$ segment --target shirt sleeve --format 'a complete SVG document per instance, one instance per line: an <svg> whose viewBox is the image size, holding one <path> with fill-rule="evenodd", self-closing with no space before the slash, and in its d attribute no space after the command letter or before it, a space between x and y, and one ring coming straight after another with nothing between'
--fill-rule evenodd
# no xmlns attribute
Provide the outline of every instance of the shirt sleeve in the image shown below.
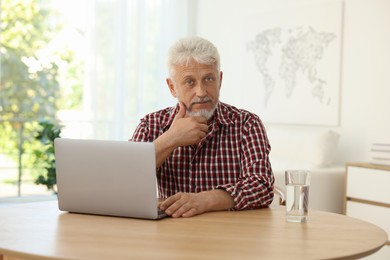
<svg viewBox="0 0 390 260"><path fill-rule="evenodd" d="M141 119L141 121L137 127L136 128L131 139L128 141L137 142L151 142L154 140L150 140L149 127L148 121L144 118L145 119Z"/></svg>
<svg viewBox="0 0 390 260"><path fill-rule="evenodd" d="M273 191L274 178L269 158L270 146L264 127L259 118L253 118L243 126L243 136L241 144L241 171L236 182L218 186L217 188L226 190L234 198L235 206L231 209L234 210L253 209L266 207L271 204L274 196Z"/></svg>
<svg viewBox="0 0 390 260"><path fill-rule="evenodd" d="M160 136L164 132L164 128L166 125L169 129L169 123L171 119L172 115L172 108L167 109L146 115L145 117L141 119L139 124L136 128L130 141L137 142L152 142Z"/></svg>

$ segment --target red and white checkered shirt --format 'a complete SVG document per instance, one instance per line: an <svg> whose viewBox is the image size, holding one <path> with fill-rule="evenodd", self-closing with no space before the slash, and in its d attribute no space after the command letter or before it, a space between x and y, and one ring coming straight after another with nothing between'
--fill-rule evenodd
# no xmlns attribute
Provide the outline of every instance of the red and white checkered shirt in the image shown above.
<svg viewBox="0 0 390 260"><path fill-rule="evenodd" d="M273 201L273 188L274 178L269 160L270 145L263 125L258 116L247 111L239 109L224 103L219 102L213 118L209 122L209 132L201 141L198 146L177 147L173 152L157 170L159 197L168 197L178 192L193 193L215 189L225 189L233 198L235 203L234 210L262 208L267 206ZM139 142L152 142L169 129L180 106L168 108L146 115L136 129L131 140Z"/></svg>

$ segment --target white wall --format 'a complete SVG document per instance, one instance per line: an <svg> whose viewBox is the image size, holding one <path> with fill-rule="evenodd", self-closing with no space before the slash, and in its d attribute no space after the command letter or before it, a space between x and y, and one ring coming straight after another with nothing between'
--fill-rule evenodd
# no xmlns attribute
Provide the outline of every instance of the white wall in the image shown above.
<svg viewBox="0 0 390 260"><path fill-rule="evenodd" d="M373 140L385 137L390 143L390 0L344 0L344 10L341 87L340 114L340 122L338 126L271 125L265 122L270 131L286 132L297 131L318 132L327 129L332 129L340 133L341 137L336 157L339 164L349 161L368 161L370 145ZM198 0L196 31L197 35L210 39L219 48L224 76L221 100L239 107L244 107L243 102L240 98L241 91L245 91L245 86L240 85L239 67L246 64L239 64L240 59L235 51L240 45L239 35L242 28L242 22L247 16L259 13L264 10L283 7L295 2L291 0ZM295 0L299 4L302 0Z"/></svg>

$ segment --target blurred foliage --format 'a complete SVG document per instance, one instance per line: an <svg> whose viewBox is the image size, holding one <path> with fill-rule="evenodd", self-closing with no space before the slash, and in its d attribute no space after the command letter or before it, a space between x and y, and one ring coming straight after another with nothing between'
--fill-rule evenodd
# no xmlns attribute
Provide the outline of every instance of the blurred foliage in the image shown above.
<svg viewBox="0 0 390 260"><path fill-rule="evenodd" d="M37 134L35 138L43 145L41 149L34 150L34 154L36 159L36 165L38 169L42 169L37 178L35 182L37 184L41 184L46 185L47 188L56 192L56 168L55 163L54 142L55 138L59 138L61 133L61 127L49 121L40 121Z"/></svg>
<svg viewBox="0 0 390 260"><path fill-rule="evenodd" d="M52 13L38 6L37 1L29 0L24 1L6 0L1 0L1 45L0 49L1 59L0 100L0 115L2 120L29 120L39 118L54 118L58 107L56 101L59 94L59 84L57 79L59 69L55 60L57 57L43 51L52 37L54 33L59 31L60 27L54 27L48 21ZM19 128L20 124L14 123L12 128Z"/></svg>
<svg viewBox="0 0 390 260"><path fill-rule="evenodd" d="M76 59L73 50L64 48L56 49L52 41L60 33L64 25L58 12L52 9L49 0L1 0L1 21L0 26L1 34L0 59L1 63L0 72L0 152L17 161L20 156L23 168L30 169L30 173L34 176L38 175L39 170L37 159L33 156L37 150L45 151L46 145L35 137L41 130L40 121L45 120L57 125L56 113L60 109L72 109L79 108L82 100L82 65L80 60Z"/></svg>

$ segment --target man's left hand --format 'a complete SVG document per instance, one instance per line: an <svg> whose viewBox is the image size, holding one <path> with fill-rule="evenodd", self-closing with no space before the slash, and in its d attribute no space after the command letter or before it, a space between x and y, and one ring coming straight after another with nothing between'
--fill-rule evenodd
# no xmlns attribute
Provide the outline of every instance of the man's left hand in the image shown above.
<svg viewBox="0 0 390 260"><path fill-rule="evenodd" d="M159 204L160 209L164 211L168 215L174 218L183 217L190 217L201 214L208 211L223 210L229 209L234 206L233 200L229 194L225 191L216 189L218 190L207 191L198 193L184 193L180 192L166 199Z"/></svg>
<svg viewBox="0 0 390 260"><path fill-rule="evenodd" d="M160 203L160 208L168 215L175 218L180 217L192 217L192 216L204 213L206 210L206 199L202 193L185 193L179 192Z"/></svg>

